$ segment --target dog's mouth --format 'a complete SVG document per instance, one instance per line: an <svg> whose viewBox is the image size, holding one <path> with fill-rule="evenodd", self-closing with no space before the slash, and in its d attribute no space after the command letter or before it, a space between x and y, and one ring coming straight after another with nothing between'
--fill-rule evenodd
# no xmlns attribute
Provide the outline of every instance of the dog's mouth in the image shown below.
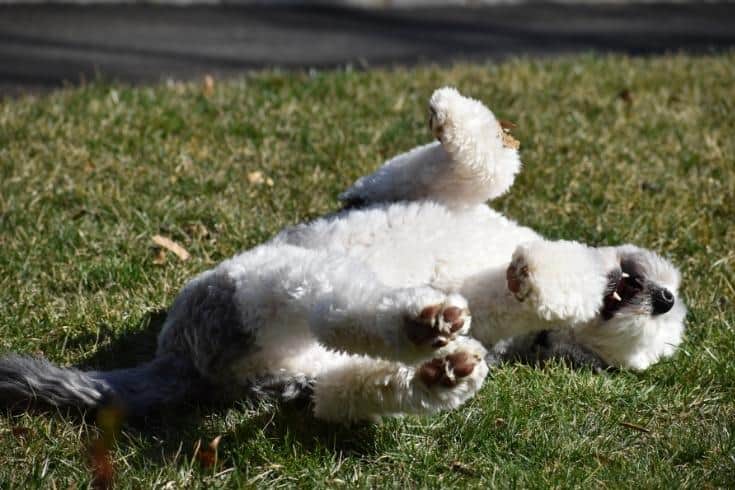
<svg viewBox="0 0 735 490"><path fill-rule="evenodd" d="M639 302L635 299L643 291L645 284L642 278L621 270L613 271L609 276L609 280L603 300L603 305L601 311L602 318L606 320L610 319L619 310L626 305Z"/></svg>
<svg viewBox="0 0 735 490"><path fill-rule="evenodd" d="M640 266L631 260L622 260L619 268L608 275L609 281L603 299L603 305L600 313L603 320L609 320L623 307L629 305L636 305L639 311L643 310L646 314L657 315L666 313L674 306L675 296L667 289L647 280Z"/></svg>

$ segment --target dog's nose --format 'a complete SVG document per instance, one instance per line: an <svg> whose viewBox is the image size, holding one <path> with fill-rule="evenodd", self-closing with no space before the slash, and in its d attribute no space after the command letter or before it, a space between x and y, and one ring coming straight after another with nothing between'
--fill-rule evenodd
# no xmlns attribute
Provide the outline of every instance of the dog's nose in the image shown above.
<svg viewBox="0 0 735 490"><path fill-rule="evenodd" d="M652 298L653 314L656 315L665 313L669 311L673 306L675 302L674 296L668 289L664 288L659 288L652 293Z"/></svg>

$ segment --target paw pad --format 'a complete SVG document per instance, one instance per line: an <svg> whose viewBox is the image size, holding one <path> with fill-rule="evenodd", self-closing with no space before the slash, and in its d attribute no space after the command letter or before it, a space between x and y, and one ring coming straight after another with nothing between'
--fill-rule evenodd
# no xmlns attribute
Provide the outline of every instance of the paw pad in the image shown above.
<svg viewBox="0 0 735 490"><path fill-rule="evenodd" d="M406 334L411 342L420 346L429 345L433 348L440 348L448 344L461 329L466 325L469 315L467 311L455 306L431 305L426 307L415 317L406 317L405 322Z"/></svg>
<svg viewBox="0 0 735 490"><path fill-rule="evenodd" d="M462 379L467 377L473 372L476 365L480 360L477 356L469 354L465 352L457 352L441 358L433 359L423 364L419 369L418 374L422 382L429 387L437 386L441 386L449 388L456 386Z"/></svg>

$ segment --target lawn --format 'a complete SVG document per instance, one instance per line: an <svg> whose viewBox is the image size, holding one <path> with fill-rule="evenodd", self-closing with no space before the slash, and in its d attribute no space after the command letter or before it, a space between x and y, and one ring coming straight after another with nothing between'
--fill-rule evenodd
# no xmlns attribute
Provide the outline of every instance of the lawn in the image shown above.
<svg viewBox="0 0 735 490"><path fill-rule="evenodd" d="M99 428L71 413L0 414L0 488L84 488L109 474L118 488L294 486L429 487L735 487L735 57L732 53L702 57L672 56L642 59L585 56L550 60L512 60L505 63L360 72L259 73L209 86L173 83L135 88L99 82L42 96L0 101L0 349L42 354L59 363L108 368L132 365L152 354L161 314L188 278L236 252L260 243L285 225L334 211L338 192L394 154L428 140L425 102L433 89L448 83L487 103L499 117L515 121L525 167L512 190L493 206L552 237L575 239L598 245L630 242L660 251L683 269L683 295L689 308L687 339L676 356L642 373L591 374L556 364L540 369L511 364L493 371L480 394L460 410L426 418L411 417L356 427L333 426L314 420L304 408L256 406L192 407L121 428L108 455L92 451ZM192 255L187 262L153 244L155 234L174 239ZM200 439L203 447L221 435L215 462L194 448ZM112 466L93 471L91 462L109 459Z"/></svg>

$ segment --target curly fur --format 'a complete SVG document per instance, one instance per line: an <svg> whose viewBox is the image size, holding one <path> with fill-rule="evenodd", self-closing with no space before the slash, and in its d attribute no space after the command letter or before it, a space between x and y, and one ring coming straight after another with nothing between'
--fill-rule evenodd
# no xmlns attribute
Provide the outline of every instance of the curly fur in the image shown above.
<svg viewBox="0 0 735 490"><path fill-rule="evenodd" d="M507 191L521 167L517 150L506 146L503 130L490 109L450 88L438 89L430 99L430 128L438 140L391 159L373 174L362 178L340 196L347 208L333 215L286 229L266 243L234 257L192 279L175 300L159 338L157 357L150 366L121 375L63 370L42 361L10 357L0 362L0 395L7 399L38 399L51 404L96 407L115 396L142 413L164 402L174 402L191 395L192 388L180 379L199 380L211 389L255 391L266 379L268 387L281 386L286 397L303 387L312 397L314 413L322 419L340 421L363 420L404 413L427 413L458 407L477 392L488 372L488 361L563 355L600 368L608 365L641 369L674 352L682 338L685 309L678 295L679 273L668 261L649 251L631 246L594 248L572 241L548 241L483 204Z"/></svg>

